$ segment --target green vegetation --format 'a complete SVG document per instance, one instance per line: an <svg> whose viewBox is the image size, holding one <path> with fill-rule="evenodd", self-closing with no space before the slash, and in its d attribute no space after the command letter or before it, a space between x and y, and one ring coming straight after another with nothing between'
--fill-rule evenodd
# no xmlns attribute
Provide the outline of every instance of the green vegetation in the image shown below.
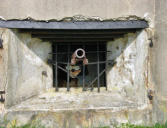
<svg viewBox="0 0 167 128"><path fill-rule="evenodd" d="M122 124L119 126L115 126L115 128L167 128L167 121L165 124L161 124L157 123L153 126L147 126L137 125L126 123L127 124Z"/></svg>
<svg viewBox="0 0 167 128"><path fill-rule="evenodd" d="M41 125L38 121L35 121L30 124L26 124L21 126L17 126L17 121L15 120L13 120L9 122L7 121L4 122L5 126L2 127L1 125L0 128L45 128L45 127Z"/></svg>
<svg viewBox="0 0 167 128"><path fill-rule="evenodd" d="M118 126L114 126L114 128L167 128L167 121L165 124L161 124L157 123L153 126L149 126L135 125L127 123L126 124L122 124ZM21 126L16 126L16 124L17 124L15 120L13 121L12 121L9 123L8 123L6 127L1 127L0 125L0 128L46 128L38 123L32 124L28 124ZM96 127L99 128L111 128L108 126L104 126L102 127Z"/></svg>

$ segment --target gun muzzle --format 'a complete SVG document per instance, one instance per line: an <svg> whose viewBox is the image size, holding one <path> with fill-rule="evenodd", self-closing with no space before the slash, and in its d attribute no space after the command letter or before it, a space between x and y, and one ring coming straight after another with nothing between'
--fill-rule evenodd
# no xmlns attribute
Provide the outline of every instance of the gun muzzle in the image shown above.
<svg viewBox="0 0 167 128"><path fill-rule="evenodd" d="M71 64L74 65L77 63L75 62L82 61L83 61L84 64L88 64L88 59L86 59L86 57L85 50L81 48L79 48L76 50L75 51L72 56L71 60Z"/></svg>
<svg viewBox="0 0 167 128"><path fill-rule="evenodd" d="M76 58L81 59L85 57L85 51L81 48L80 48L76 50L74 54L75 54Z"/></svg>

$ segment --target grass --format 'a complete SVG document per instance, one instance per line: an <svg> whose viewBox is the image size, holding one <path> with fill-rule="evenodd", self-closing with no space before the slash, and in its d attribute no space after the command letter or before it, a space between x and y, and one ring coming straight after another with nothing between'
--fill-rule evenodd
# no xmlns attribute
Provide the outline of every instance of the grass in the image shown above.
<svg viewBox="0 0 167 128"><path fill-rule="evenodd" d="M128 123L122 124L118 126L114 126L114 128L167 128L167 121L165 124L161 124L157 123L153 126L148 126L136 125ZM45 127L39 124L40 123L32 124L28 124L20 126L16 126L17 122L14 120L15 121L10 121L12 122L8 123L6 127L1 127L0 125L0 128L45 128ZM95 127L98 128L111 128L108 126L104 126L102 127Z"/></svg>
<svg viewBox="0 0 167 128"><path fill-rule="evenodd" d="M119 126L115 126L115 128L167 128L167 121L165 124L161 124L157 123L153 126L149 126L137 125L126 123L127 124L122 124Z"/></svg>

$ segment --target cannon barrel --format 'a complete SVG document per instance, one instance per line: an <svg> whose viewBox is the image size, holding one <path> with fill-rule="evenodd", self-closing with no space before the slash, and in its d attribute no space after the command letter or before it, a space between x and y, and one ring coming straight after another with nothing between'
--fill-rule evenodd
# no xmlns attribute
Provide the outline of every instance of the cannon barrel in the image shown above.
<svg viewBox="0 0 167 128"><path fill-rule="evenodd" d="M85 57L85 50L81 48L77 49L74 53L77 58L81 59Z"/></svg>
<svg viewBox="0 0 167 128"><path fill-rule="evenodd" d="M86 54L84 49L80 48L79 48L77 49L76 49L72 56L71 60L71 64L74 65L77 63L75 62L82 61L83 61L83 64L88 64L88 59L86 58Z"/></svg>

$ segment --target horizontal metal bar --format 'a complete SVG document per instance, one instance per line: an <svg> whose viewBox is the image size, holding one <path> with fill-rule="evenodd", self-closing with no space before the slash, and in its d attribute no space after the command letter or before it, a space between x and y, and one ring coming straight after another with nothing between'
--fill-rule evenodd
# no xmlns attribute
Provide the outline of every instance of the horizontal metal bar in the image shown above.
<svg viewBox="0 0 167 128"><path fill-rule="evenodd" d="M99 63L99 64L103 64L107 62L112 62L112 60L107 60L109 61L104 61L94 62L90 62L86 65L91 65ZM56 62L59 64L69 64L66 62ZM81 65L82 67L82 64Z"/></svg>
<svg viewBox="0 0 167 128"><path fill-rule="evenodd" d="M84 38L76 39L61 39L47 38L49 39L45 38L40 38L44 41L49 41L55 43L65 43L78 42L78 43L81 42L79 43L84 42L95 42L99 41L103 42L101 41L105 42L108 41L112 41L113 39L114 38L110 38L98 39L95 38L91 39L82 39Z"/></svg>
<svg viewBox="0 0 167 128"><path fill-rule="evenodd" d="M32 34L32 37L36 38L40 38L45 39L46 38L61 39L93 39L91 38L101 39L110 38L108 39L115 38L123 36L123 34L116 34L112 35L114 34L108 35L58 35L54 34L56 35L52 34L53 35L49 34L44 34L46 35L42 34Z"/></svg>
<svg viewBox="0 0 167 128"><path fill-rule="evenodd" d="M74 35L72 36L79 35L109 35L118 34L133 33L135 32L139 29L129 29L113 30L109 29L111 30L102 30L104 29L98 30L71 30L67 29L69 30L65 30L59 29L59 30L39 29L20 29L19 33L20 32L26 33L37 34L49 34L64 35Z"/></svg>
<svg viewBox="0 0 167 128"><path fill-rule="evenodd" d="M113 51L92 51L88 52L84 52L88 54L91 53L98 53L96 52L102 53L111 52ZM61 52L59 53L48 53L51 54L67 54L67 52ZM74 52L69 52L72 53Z"/></svg>
<svg viewBox="0 0 167 128"><path fill-rule="evenodd" d="M107 62L112 62L110 61L100 61L98 62L92 62L88 63L88 65L99 64L97 63L102 64L103 64Z"/></svg>
<svg viewBox="0 0 167 128"><path fill-rule="evenodd" d="M24 29L22 28L31 29L76 29L74 30L81 29L85 30L94 29L96 30L101 29L107 29L105 30L112 29L131 29L142 28L146 28L148 27L148 23L146 21L142 20L137 20L119 21L84 21L68 21L70 22L62 21L63 22L57 21L51 21L47 22L43 21L39 21L21 20L10 20L4 21L6 20L0 20L0 27L3 28L13 28Z"/></svg>

